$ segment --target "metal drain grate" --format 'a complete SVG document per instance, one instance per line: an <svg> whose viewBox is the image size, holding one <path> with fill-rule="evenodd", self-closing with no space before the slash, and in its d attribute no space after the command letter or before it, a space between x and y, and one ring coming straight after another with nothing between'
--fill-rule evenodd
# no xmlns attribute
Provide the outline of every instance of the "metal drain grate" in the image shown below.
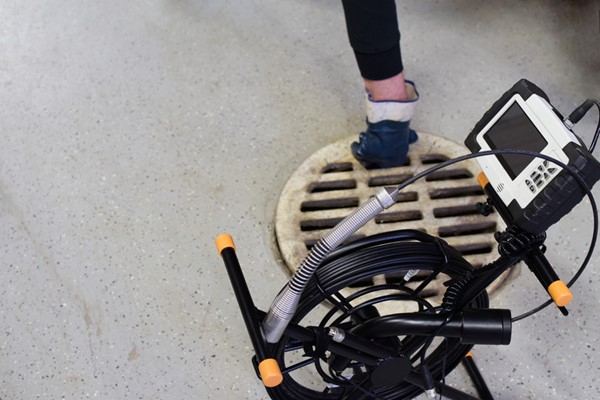
<svg viewBox="0 0 600 400"><path fill-rule="evenodd" d="M376 192L379 187L397 185L435 164L451 159L468 152L465 147L442 137L419 132L420 140L411 146L409 158L404 166L390 169L366 169L352 158L349 148L354 136L336 142L316 152L297 169L286 184L279 201L275 224L277 240L283 259L290 270L295 271L309 249L331 228ZM477 212L475 204L486 199L476 179L479 169L475 161L468 161L436 172L406 188L398 197L397 204L379 215L358 231L349 241L371 234L398 229L418 229L441 237L460 251L476 268L495 259L497 255L493 232L503 228L501 220L495 215L484 217ZM376 277L380 282L393 282L403 278L396 276ZM430 295L435 296L444 290L441 285L437 291L434 284ZM490 290L496 289L506 277L502 277ZM418 281L426 278L420 275L412 279ZM365 286L374 283L365 281Z"/></svg>

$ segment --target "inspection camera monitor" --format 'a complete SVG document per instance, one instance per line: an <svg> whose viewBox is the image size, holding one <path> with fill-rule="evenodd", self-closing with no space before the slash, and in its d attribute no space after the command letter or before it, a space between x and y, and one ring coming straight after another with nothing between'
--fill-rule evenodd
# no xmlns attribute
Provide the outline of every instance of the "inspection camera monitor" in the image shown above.
<svg viewBox="0 0 600 400"><path fill-rule="evenodd" d="M527 80L520 80L498 100L476 125L465 141L466 146L474 153L487 150L522 150L547 155L575 169L590 188L600 177L600 165L577 136L564 125L562 116L552 107L546 94L539 88ZM523 154L500 154L477 158L483 172L479 180L499 212L508 224L514 224L531 233L541 233L567 213L582 199L585 193L580 184L570 173L551 161Z"/></svg>

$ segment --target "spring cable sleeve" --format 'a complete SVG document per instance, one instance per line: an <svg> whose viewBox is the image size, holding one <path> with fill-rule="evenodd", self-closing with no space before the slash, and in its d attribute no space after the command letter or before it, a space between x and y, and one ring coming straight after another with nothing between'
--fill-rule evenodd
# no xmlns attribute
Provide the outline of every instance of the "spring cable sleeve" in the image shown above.
<svg viewBox="0 0 600 400"><path fill-rule="evenodd" d="M301 293L307 283L316 269L331 250L330 246L325 240L321 240L315 244L307 256L303 261L298 270L293 276L289 283L290 289L296 293Z"/></svg>
<svg viewBox="0 0 600 400"><path fill-rule="evenodd" d="M290 289L297 294L301 293L317 268L330 252L351 236L356 231L384 209L395 203L391 198L387 189L382 189L377 194L356 210L345 218L328 233L313 247L296 272L289 283ZM386 193L390 199L382 198Z"/></svg>
<svg viewBox="0 0 600 400"><path fill-rule="evenodd" d="M339 223L314 246L305 258L286 286L274 299L265 318L262 323L264 337L268 343L276 343L281 339L287 326L296 312L302 293L316 270L329 253L384 209L394 204L398 193L397 188L382 188L371 198Z"/></svg>
<svg viewBox="0 0 600 400"><path fill-rule="evenodd" d="M446 290L443 297L442 304L442 308L447 312L453 311L458 301L466 287L468 286L472 279L472 275L465 278L457 281L450 285Z"/></svg>

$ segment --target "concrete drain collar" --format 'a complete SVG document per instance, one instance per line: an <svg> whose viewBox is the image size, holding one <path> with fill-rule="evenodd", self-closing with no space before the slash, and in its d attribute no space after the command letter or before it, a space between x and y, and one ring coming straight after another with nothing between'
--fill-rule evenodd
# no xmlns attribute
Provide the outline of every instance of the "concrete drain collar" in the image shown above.
<svg viewBox="0 0 600 400"><path fill-rule="evenodd" d="M275 229L277 241L283 260L291 272L295 271L311 246L342 219L376 192L379 187L398 185L418 173L436 164L469 153L465 147L440 136L419 132L419 140L410 147L409 159L403 167L367 170L353 158L349 150L350 143L356 139L354 135L331 144L314 153L294 172L286 184L280 197L276 213ZM377 233L400 229L417 229L442 238L461 252L469 262L477 268L492 261L498 256L493 233L504 228L503 222L496 213L485 218L476 211L475 204L486 199L476 179L480 169L474 159L437 171L407 187L400 195L396 205L385 211L358 231L352 240ZM430 288L432 298L442 296L444 289L441 282L434 282ZM489 288L489 293L497 290L507 278L507 273ZM377 284L385 282L385 277L377 277Z"/></svg>

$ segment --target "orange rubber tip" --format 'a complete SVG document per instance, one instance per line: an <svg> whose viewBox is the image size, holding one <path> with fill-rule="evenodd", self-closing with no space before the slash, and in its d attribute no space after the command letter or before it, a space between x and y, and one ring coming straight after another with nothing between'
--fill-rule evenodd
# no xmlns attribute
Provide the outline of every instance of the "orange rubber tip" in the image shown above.
<svg viewBox="0 0 600 400"><path fill-rule="evenodd" d="M233 248L235 251L235 246L232 238L229 234L223 233L216 238L215 241L219 254L226 248Z"/></svg>
<svg viewBox="0 0 600 400"><path fill-rule="evenodd" d="M260 375L264 385L269 388L278 386L283 380L283 376L276 360L271 358L261 361L258 367Z"/></svg>
<svg viewBox="0 0 600 400"><path fill-rule="evenodd" d="M483 172L480 172L477 177L477 180L481 187L484 188L489 184L489 180L488 179Z"/></svg>
<svg viewBox="0 0 600 400"><path fill-rule="evenodd" d="M473 356L472 352L468 352L465 357L468 357L473 358Z"/></svg>
<svg viewBox="0 0 600 400"><path fill-rule="evenodd" d="M553 300L558 306L563 307L569 304L572 300L573 296L570 290L563 281L557 280L548 287L548 291Z"/></svg>

